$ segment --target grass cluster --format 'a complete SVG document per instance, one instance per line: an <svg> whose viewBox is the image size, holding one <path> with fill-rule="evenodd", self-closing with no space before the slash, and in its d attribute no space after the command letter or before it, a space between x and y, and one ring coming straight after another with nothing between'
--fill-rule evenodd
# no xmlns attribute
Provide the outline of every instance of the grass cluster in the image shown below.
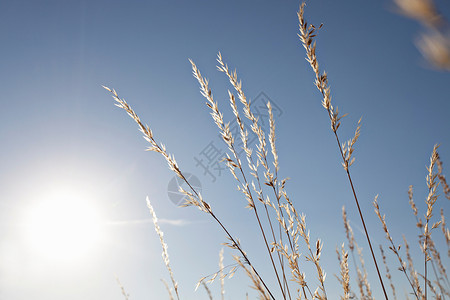
<svg viewBox="0 0 450 300"><path fill-rule="evenodd" d="M276 145L275 122L270 101L267 105L269 116L270 131L266 135L261 126L261 121L254 115L236 71L231 71L219 52L217 69L229 80L233 90L228 92L229 103L240 130L236 137L230 129L230 124L226 123L206 79L191 60L193 74L223 140L229 149L223 162L234 178L257 225L258 233L264 242L264 251L273 272L273 278L263 278L240 242L213 208L191 184L165 146L156 140L150 127L144 124L129 104L112 89L105 87L112 94L117 106L125 110L138 125L141 132L150 145L147 150L162 154L173 172L186 183L189 188L180 190L189 199L182 205L195 207L209 216L212 222L216 223L228 239L225 245L234 250L234 265L223 267L223 251L220 256L220 269L217 273L200 279L197 286L203 285L209 298L214 299L206 283L219 279L221 286L221 299L224 299L224 279L240 269L247 275L253 288L257 291L260 299L309 299L373 299L372 292L374 288L381 290L386 300L401 298L392 279L391 269L400 269L410 286L409 295L418 300L431 298L440 299L450 298L450 283L439 251L434 240L437 234L445 239L448 249L442 255L450 256L450 232L445 222L444 211L440 209L440 216L436 216L438 196L438 189L442 189L443 196L450 200L450 189L444 175L437 144L432 151L426 181L428 192L426 200L427 210L422 218L414 202L412 185L409 190L409 201L417 223L419 242L423 256L412 259L409 243L405 238L401 245L393 239L376 197L373 202L375 212L380 221L380 228L367 228L352 179L351 168L355 160L353 153L360 133L361 119L357 124L354 137L343 143L338 131L344 116L333 103L327 74L320 67L316 53L315 39L318 29L305 20L305 3L298 10L299 37L306 54L306 58L313 71L315 85L319 91L322 105L330 119L330 127L336 141L343 168L349 184L370 251L370 256L378 277L378 282L370 284L361 249L355 239L344 207L342 213L347 240L336 251L341 273L336 276L342 287L341 295L327 295L326 273L321 263L323 241L311 239L305 215L298 211L286 188L287 179L278 176L280 166ZM147 204L162 246L164 262L169 272L170 284L165 283L170 299L183 299L171 267L167 248L152 205L147 198ZM384 230L387 243L377 249L373 246L369 232ZM249 133L245 126L246 121L257 138L257 145L253 149L249 143ZM315 274L306 276L302 268L305 261L313 266ZM387 251L397 259L398 264L389 266L386 259ZM350 268L355 270L356 278L350 278ZM408 7L404 2L398 0L399 7ZM238 153L244 150L245 158L241 160ZM123 295L128 298L124 288L120 285ZM374 253L379 250L382 261ZM438 24L435 19L429 24ZM429 18L436 18L430 13Z"/></svg>

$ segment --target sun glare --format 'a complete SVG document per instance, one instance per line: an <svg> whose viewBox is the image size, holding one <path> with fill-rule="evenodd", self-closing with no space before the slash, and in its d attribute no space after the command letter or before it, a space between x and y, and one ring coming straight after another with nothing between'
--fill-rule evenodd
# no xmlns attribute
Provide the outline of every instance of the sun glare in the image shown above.
<svg viewBox="0 0 450 300"><path fill-rule="evenodd" d="M72 260L83 256L95 248L101 235L100 232L101 226L100 217L96 210L94 205L85 197L70 195L56 195L45 197L29 210L25 218L26 238L33 251L52 259Z"/></svg>

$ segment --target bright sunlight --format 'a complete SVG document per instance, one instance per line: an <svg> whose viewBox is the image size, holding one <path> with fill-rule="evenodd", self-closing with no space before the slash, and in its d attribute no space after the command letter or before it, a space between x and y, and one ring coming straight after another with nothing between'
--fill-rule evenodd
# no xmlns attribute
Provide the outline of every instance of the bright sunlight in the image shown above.
<svg viewBox="0 0 450 300"><path fill-rule="evenodd" d="M30 208L25 216L25 238L32 248L32 250L50 259L65 260L71 260L82 257L95 248L101 236L101 219L92 202L88 197L80 195L70 194L56 193L52 195L44 197L38 201L36 205Z"/></svg>

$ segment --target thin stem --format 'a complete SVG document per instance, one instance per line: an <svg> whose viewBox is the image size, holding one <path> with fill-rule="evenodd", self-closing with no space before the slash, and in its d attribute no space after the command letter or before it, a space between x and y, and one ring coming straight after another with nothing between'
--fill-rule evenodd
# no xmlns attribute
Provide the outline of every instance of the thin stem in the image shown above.
<svg viewBox="0 0 450 300"><path fill-rule="evenodd" d="M424 261L424 279L425 283L424 290L425 300L427 299L427 253L425 248ZM427 235L425 238L425 243L427 243Z"/></svg>
<svg viewBox="0 0 450 300"><path fill-rule="evenodd" d="M351 155L353 150L353 146L359 135L359 125L352 140L348 142L348 146L344 154L337 132L340 125L340 119L343 117L339 117L337 108L333 108L331 104L331 91L328 82L328 77L326 73L321 74L316 54L316 44L313 38L316 36L316 28L312 25L308 25L304 18L304 8L307 3L303 2L300 7L298 14L299 23L300 39L306 51L307 59L315 74L315 84L322 96L322 106L327 110L331 123L331 127L336 138L343 161L343 165L346 171L363 226L365 231L366 236L377 271L378 275L384 294L386 300L389 299L388 298L372 247L369 236L355 191L348 168L354 162L351 159ZM320 29L322 25L318 28Z"/></svg>
<svg viewBox="0 0 450 300"><path fill-rule="evenodd" d="M251 191L240 161L238 158L237 153L236 151L233 143L231 143L231 148L234 155L237 161L239 170L240 170L243 179L247 190L248 195L249 195L252 200L253 204L253 208L255 215L258 224L263 237L264 242L270 258L277 280L283 295L283 298L286 299L285 293L282 286L277 269L276 268L268 243L263 226L262 226L255 202L252 195ZM270 218L269 221L270 223Z"/></svg>
<svg viewBox="0 0 450 300"><path fill-rule="evenodd" d="M252 269L253 271L258 277L259 278L269 294L273 300L275 300L275 298L272 294L270 290L265 283L259 274L256 270L251 263L249 259L245 253L241 248L239 244L237 244L231 235L225 227L217 217L211 211L211 216L218 222L221 227L225 232L230 239L234 244L238 250L240 251L243 256L245 260L249 265Z"/></svg>
<svg viewBox="0 0 450 300"><path fill-rule="evenodd" d="M268 220L274 242L276 242L276 238L273 227L271 219L267 208L267 204L264 201L264 195L261 184L258 172L255 172L259 190L260 190L261 194L262 201L265 209L267 220ZM277 254L278 258L282 271L283 281L283 286L279 281L280 285L280 288L283 294L284 299L286 299L286 295L283 287L282 286L286 287L288 294L290 300L291 298L289 287L287 283L285 272L284 265L282 258L279 252L277 250ZM279 223L280 229L280 238L282 241L281 236L281 226ZM253 160L250 156L250 161L253 165ZM264 157L267 165L267 161L265 156ZM278 272L277 275L277 279L279 279L278 276ZM273 188L273 183L272 186ZM274 267L275 269L275 264Z"/></svg>
<svg viewBox="0 0 450 300"><path fill-rule="evenodd" d="M346 171L346 172L352 191L358 210L360 217L362 223L372 256L377 272L382 288L385 298L387 300L388 298L381 275L374 253L370 239L365 223L356 193L351 177L348 167ZM345 159L341 145L336 131L334 131L337 143L338 144L341 155L345 162ZM329 115L331 119L330 111Z"/></svg>
<svg viewBox="0 0 450 300"><path fill-rule="evenodd" d="M129 115L138 124L140 131L144 134L144 138L152 145L147 149L149 150L157 152L163 155L168 163L171 170L173 171L185 182L200 201L196 204L200 209L213 217L213 218L220 226L226 234L234 246L242 255L264 286L272 299L275 300L275 298L259 274L254 267L245 253L220 220L216 217L211 208L202 198L198 192L193 187L182 173L173 157L168 154L164 146L158 145L153 136L151 129L143 124L138 116L127 102L119 97L116 91L105 87L112 94L117 106L125 110Z"/></svg>
<svg viewBox="0 0 450 300"><path fill-rule="evenodd" d="M209 214L211 215L224 231L225 232L232 243L236 248L243 256L245 260L249 265L258 277L270 295L273 300L275 300L275 299L270 290L267 286L262 278L253 266L250 261L246 254L241 248L239 244L235 240L222 223L215 215L212 211L211 209L208 209ZM187 183L191 190L195 193L197 197L200 197L196 190L194 189L184 176L185 175L182 175L182 179ZM258 220L259 222L259 217Z"/></svg>

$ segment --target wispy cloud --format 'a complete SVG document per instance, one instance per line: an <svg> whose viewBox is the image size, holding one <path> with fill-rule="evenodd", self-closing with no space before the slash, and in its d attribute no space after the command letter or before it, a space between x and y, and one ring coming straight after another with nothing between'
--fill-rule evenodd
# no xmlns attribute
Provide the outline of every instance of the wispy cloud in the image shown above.
<svg viewBox="0 0 450 300"><path fill-rule="evenodd" d="M122 221L110 221L106 223L109 225L123 226L130 225L151 224L153 225L153 222L151 218L147 218L149 219L126 220ZM196 222L194 222L182 219L158 219L158 223L161 224L167 224L175 226L183 226L191 224Z"/></svg>
<svg viewBox="0 0 450 300"><path fill-rule="evenodd" d="M359 232L360 232L362 236L365 236L365 232L363 228L359 225L349 219L348 221L350 225L350 222L353 229L354 228ZM380 244L374 236L371 236L372 241L373 239L373 244Z"/></svg>

